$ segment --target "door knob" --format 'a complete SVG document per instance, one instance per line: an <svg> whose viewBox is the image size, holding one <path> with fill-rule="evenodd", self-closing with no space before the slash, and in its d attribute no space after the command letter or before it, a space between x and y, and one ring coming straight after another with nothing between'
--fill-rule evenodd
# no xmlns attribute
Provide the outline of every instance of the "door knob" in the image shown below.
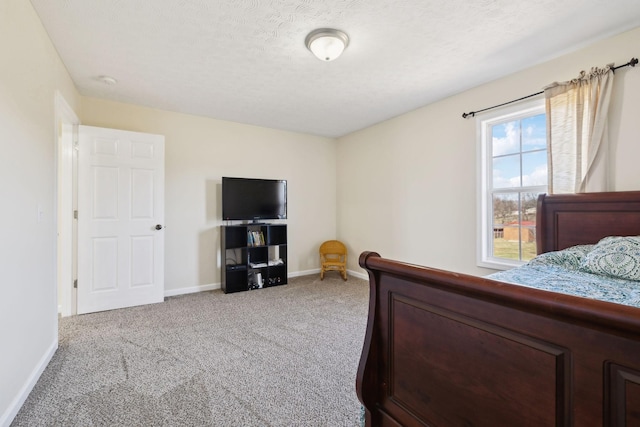
<svg viewBox="0 0 640 427"><path fill-rule="evenodd" d="M163 226L159 224L158 223L155 227L156 230L162 230L163 228Z"/></svg>

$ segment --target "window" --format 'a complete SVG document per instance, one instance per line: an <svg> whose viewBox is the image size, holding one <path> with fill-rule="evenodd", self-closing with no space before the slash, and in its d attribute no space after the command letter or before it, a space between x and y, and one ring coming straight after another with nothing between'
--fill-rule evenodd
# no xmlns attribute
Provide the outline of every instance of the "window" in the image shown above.
<svg viewBox="0 0 640 427"><path fill-rule="evenodd" d="M546 119L544 105L542 101L507 111L503 110L496 114L478 119L478 131L481 144L480 156L480 199L479 203L480 233L479 264L488 267L502 269L519 265L533 258L536 254L536 207L538 194L547 192L547 158Z"/></svg>

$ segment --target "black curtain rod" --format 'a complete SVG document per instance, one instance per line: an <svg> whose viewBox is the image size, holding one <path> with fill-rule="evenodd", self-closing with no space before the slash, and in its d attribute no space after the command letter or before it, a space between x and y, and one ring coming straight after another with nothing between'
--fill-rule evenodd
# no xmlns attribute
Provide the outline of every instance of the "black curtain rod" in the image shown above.
<svg viewBox="0 0 640 427"><path fill-rule="evenodd" d="M473 117L478 113L482 112L496 108L513 103L545 93L541 91L536 93L532 94L513 100L500 104L489 107L483 109L462 114L462 118ZM629 66L634 67L639 63L638 58L632 58L628 63L611 68L614 71L620 68Z"/></svg>

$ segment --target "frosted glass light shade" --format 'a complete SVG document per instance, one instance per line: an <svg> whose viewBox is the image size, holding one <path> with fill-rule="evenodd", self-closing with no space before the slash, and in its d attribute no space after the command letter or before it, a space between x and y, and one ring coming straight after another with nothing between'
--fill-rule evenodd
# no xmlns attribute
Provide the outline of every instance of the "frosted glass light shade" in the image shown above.
<svg viewBox="0 0 640 427"><path fill-rule="evenodd" d="M306 38L305 43L308 49L319 59L325 61L331 61L339 57L347 46L349 41L348 36L343 32L339 30L322 28L324 29L313 30Z"/></svg>

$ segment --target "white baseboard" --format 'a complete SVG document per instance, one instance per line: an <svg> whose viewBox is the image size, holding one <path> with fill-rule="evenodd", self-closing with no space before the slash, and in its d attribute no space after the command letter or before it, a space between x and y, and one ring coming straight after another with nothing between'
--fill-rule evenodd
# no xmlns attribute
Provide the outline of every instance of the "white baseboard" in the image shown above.
<svg viewBox="0 0 640 427"><path fill-rule="evenodd" d="M319 269L305 270L307 271L301 271L289 274L288 277L293 278L291 277L296 277L314 274L319 274L321 269L317 268ZM347 270L348 276L352 276L366 280L368 280L368 274L365 272L358 272L351 270Z"/></svg>
<svg viewBox="0 0 640 427"><path fill-rule="evenodd" d="M221 283L215 283L213 284L201 285L193 287L165 290L164 295L166 297L176 296L181 295L194 293L207 291L221 289Z"/></svg>
<svg viewBox="0 0 640 427"><path fill-rule="evenodd" d="M9 427L11 423L17 414L36 384L38 380L49 363L58 347L58 336L56 334L53 342L47 350L33 370L27 381L13 400L5 412L0 418L0 427Z"/></svg>
<svg viewBox="0 0 640 427"><path fill-rule="evenodd" d="M303 276L314 274L319 274L321 269L317 268L319 269L305 270L306 271L290 272L288 274L288 278L298 277Z"/></svg>
<svg viewBox="0 0 640 427"><path fill-rule="evenodd" d="M165 290L164 297L169 297L188 294L221 289L221 283L213 283L215 284L201 285L193 287ZM287 278L291 278L321 273L319 268L317 269L313 269L289 273ZM357 272L352 270L348 270L348 275L354 276L368 281L368 274L361 272Z"/></svg>
<svg viewBox="0 0 640 427"><path fill-rule="evenodd" d="M351 275L364 280L369 280L369 277L367 273L362 271L357 272L352 270L348 270L348 275Z"/></svg>

